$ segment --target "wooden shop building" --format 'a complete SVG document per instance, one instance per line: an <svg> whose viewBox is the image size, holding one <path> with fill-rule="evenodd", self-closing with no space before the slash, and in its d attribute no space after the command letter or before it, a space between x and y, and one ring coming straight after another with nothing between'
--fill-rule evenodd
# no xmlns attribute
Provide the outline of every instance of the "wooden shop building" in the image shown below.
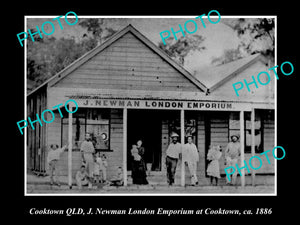
<svg viewBox="0 0 300 225"><path fill-rule="evenodd" d="M125 178L125 185L131 185L130 151L132 144L141 139L146 150L145 159L151 171L148 180L153 183L166 184L165 154L172 132L178 132L182 144L187 134L191 134L199 151L198 176L200 185L208 184L206 173L207 163L206 156L210 145L220 145L224 150L232 134L239 134L242 148L241 160L247 160L252 156L273 148L275 144L275 103L274 78L268 85L257 88L252 84L250 93L246 87L239 92L240 96L236 96L232 84L245 79L251 83L251 77L271 67L263 56L256 54L224 65L211 67L193 75L173 60L165 53L132 26L128 25L105 42L84 55L27 95L27 117L33 118L44 110L65 102L69 99L74 99L79 107L76 113L69 115L62 106L63 119L55 109L55 120L51 123L36 127L36 129L26 128L27 140L27 168L39 174L47 173L46 158L50 144L66 145L70 140L72 144L71 149L63 153L59 163L61 174L69 176L69 183L81 164L80 146L87 131L91 133L97 150L106 155L108 162L108 180L116 173L117 167L122 166ZM271 164L268 164L265 157L261 157L263 161L262 168L249 175L245 169L245 176L241 176L242 185L251 183L251 177L268 176L270 183L274 183L275 159L270 155ZM176 174L176 184L190 183L188 170L179 162ZM221 174L225 174L224 156L220 162Z"/></svg>

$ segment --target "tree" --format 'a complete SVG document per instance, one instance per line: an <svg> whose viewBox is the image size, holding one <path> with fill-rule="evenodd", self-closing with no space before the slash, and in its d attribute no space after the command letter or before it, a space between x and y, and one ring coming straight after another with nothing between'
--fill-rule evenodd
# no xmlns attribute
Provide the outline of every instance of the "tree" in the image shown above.
<svg viewBox="0 0 300 225"><path fill-rule="evenodd" d="M235 49L225 49L220 57L213 57L211 61L212 64L215 65L220 65L228 63L232 61L238 60L238 59L242 58L241 52L240 52L239 48Z"/></svg>
<svg viewBox="0 0 300 225"><path fill-rule="evenodd" d="M241 54L245 55L249 55L257 53L260 53L270 59L274 61L275 41L275 23L274 18L240 18L238 19L231 19L223 20L223 23L227 25L233 29L239 37L241 41L238 47Z"/></svg>
<svg viewBox="0 0 300 225"><path fill-rule="evenodd" d="M57 39L53 37L41 39L44 41L34 41L36 42L28 41L28 45L27 60L27 78L35 83L32 88L36 87L63 69L75 60L82 56L82 55L96 46L96 42L91 38L84 40L81 42L75 42L74 38L69 39L63 38Z"/></svg>
<svg viewBox="0 0 300 225"><path fill-rule="evenodd" d="M192 35L184 37L183 36L176 40L175 41L174 37L171 37L166 40L166 45L161 41L158 46L158 47L164 51L172 58L178 62L180 63L178 64L184 65L184 61L186 56L193 51L201 51L206 49L206 47L202 46L201 45L205 39L204 38L203 36L199 35Z"/></svg>
<svg viewBox="0 0 300 225"><path fill-rule="evenodd" d="M102 18L90 18L88 19L84 19L80 22L79 23L80 26L87 29L87 32L92 34L93 38L94 38L97 40L98 44L100 44L115 33L117 32L117 31L109 27L106 27L104 23L106 21ZM89 35L85 33L84 36L88 36Z"/></svg>
<svg viewBox="0 0 300 225"><path fill-rule="evenodd" d="M27 78L32 85L28 91L30 91L41 84L54 75L66 67L84 54L92 49L115 33L117 31L108 27L104 27L103 23L103 19L82 19L79 24L88 31L76 42L74 37L56 39L54 36L49 37L45 36L42 38L35 38L34 42L29 38L27 42ZM32 29L32 32L36 32Z"/></svg>

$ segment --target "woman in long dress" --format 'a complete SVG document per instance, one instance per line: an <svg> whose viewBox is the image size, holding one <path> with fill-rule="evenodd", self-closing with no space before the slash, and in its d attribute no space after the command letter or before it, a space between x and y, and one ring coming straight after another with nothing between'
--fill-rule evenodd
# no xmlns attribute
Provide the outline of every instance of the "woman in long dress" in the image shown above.
<svg viewBox="0 0 300 225"><path fill-rule="evenodd" d="M148 182L146 178L147 177L146 172L146 167L145 162L143 157L145 152L144 146L143 148L142 145L142 141L138 140L137 145L133 145L131 152L133 158L132 165L132 174L133 184L148 184Z"/></svg>
<svg viewBox="0 0 300 225"><path fill-rule="evenodd" d="M218 180L220 177L219 159L221 158L222 154L221 152L222 150L220 146L212 146L209 150L207 155L207 159L210 160L209 164L207 168L207 173L209 177L210 175L210 184L213 185L213 179L215 178L216 185L218 184Z"/></svg>

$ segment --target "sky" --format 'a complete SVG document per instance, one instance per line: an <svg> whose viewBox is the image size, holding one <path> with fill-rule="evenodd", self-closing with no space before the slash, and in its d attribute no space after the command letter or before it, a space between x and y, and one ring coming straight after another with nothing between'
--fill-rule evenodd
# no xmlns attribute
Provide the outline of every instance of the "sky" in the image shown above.
<svg viewBox="0 0 300 225"><path fill-rule="evenodd" d="M217 57L221 55L225 49L230 49L238 47L239 39L236 33L228 26L223 21L230 19L222 17L219 23L215 24L210 23L206 18L202 17L206 27L204 28L200 20L194 18L198 16L196 14L195 16L165 17L156 18L158 17L147 18L143 17L117 18L111 17L105 20L104 25L113 29L120 30L129 24L135 27L140 32L150 40L157 45L161 41L160 32L167 30L171 31L171 26L175 31L179 30L179 23L183 28L186 21L191 19L195 21L198 29L194 34L190 34L186 33L186 35L202 35L205 39L202 45L207 48L201 52L193 52L186 57L184 67L192 73L196 70L201 70L210 65L212 57ZM55 33L46 37L51 37L52 35L57 38L66 37L64 38L69 38L73 36L78 41L86 31L86 30L79 25L79 22L71 26L66 23L63 16L60 20L64 29L62 30L56 21L52 21L55 26ZM46 21L50 21L57 16L53 16L52 18L47 17L39 18L27 18L27 27L31 29L37 26L41 29L41 25ZM188 30L193 31L194 27L193 23L188 23ZM44 28L47 33L47 29L52 29L48 23ZM211 20L216 21L217 17L211 16ZM178 39L182 34L178 33ZM72 24L72 20L70 16L70 21ZM83 17L79 16L79 20Z"/></svg>

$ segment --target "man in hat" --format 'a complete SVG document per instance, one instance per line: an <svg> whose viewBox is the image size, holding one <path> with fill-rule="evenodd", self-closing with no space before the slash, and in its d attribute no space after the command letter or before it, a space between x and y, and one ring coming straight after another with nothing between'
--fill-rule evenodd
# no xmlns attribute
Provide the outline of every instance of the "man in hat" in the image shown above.
<svg viewBox="0 0 300 225"><path fill-rule="evenodd" d="M232 135L231 138L231 142L229 142L225 150L225 158L227 166L231 166L235 167L238 162L238 159L240 155L240 144L238 141L239 137L236 135ZM235 173L231 175L231 183L227 180L226 184L236 184L236 181L237 173Z"/></svg>
<svg viewBox="0 0 300 225"><path fill-rule="evenodd" d="M182 146L179 142L178 144L178 139L179 135L175 133L172 133L171 137L172 141L168 147L166 151L166 160L167 176L167 180L169 185L171 185L174 183L175 179L175 174L176 170L177 162L182 151Z"/></svg>
<svg viewBox="0 0 300 225"><path fill-rule="evenodd" d="M94 155L95 151L94 146L91 139L91 135L88 133L86 133L85 140L82 142L80 152L81 150L82 156L82 161L85 163L88 174L88 179L89 181L88 188L92 188L93 175L94 169Z"/></svg>

